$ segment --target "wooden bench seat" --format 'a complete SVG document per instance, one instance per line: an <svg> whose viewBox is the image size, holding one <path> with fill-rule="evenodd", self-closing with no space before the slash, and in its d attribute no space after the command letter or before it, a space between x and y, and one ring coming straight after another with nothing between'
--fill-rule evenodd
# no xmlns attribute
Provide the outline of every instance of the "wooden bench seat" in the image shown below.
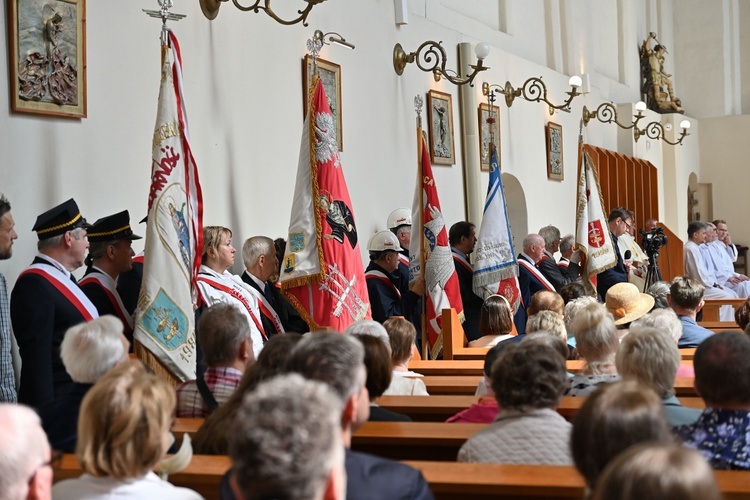
<svg viewBox="0 0 750 500"><path fill-rule="evenodd" d="M732 298L730 299L705 299L703 308L702 309L702 324L706 322L720 322L720 308L726 305L732 306L735 309L743 305L747 299L741 298ZM737 328L739 327L735 324Z"/></svg>
<svg viewBox="0 0 750 500"><path fill-rule="evenodd" d="M424 376L422 379L426 386L427 390L430 395L475 395L479 383L484 377L480 375L448 375L444 376Z"/></svg>
<svg viewBox="0 0 750 500"><path fill-rule="evenodd" d="M405 463L421 471L438 500L464 499L468 500L486 498L521 499L582 498L584 490L584 480L573 466L520 465L502 464L477 464L431 461L406 461ZM182 472L170 476L169 481L175 485L193 489L209 500L218 499L220 480L232 464L228 456L215 456L195 455L189 466ZM750 471L715 471L717 482L725 500L738 500L750 497ZM82 473L80 465L74 455L64 455L59 468L55 472L55 481L77 477Z"/></svg>
<svg viewBox="0 0 750 500"><path fill-rule="evenodd" d="M425 376L482 376L484 360L419 360L409 362L409 369ZM569 360L566 362L567 370L572 373L576 373L581 372L585 364L585 360ZM692 366L692 360L683 359L680 363L684 365Z"/></svg>

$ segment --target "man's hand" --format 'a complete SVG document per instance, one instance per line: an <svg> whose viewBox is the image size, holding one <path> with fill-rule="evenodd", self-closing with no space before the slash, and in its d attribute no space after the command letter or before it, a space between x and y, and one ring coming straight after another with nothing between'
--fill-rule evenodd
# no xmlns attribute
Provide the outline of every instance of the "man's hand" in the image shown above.
<svg viewBox="0 0 750 500"><path fill-rule="evenodd" d="M410 290L414 293L420 296L423 296L425 292L425 281L423 277L419 277L415 282L410 285Z"/></svg>
<svg viewBox="0 0 750 500"><path fill-rule="evenodd" d="M722 241L728 246L732 245L732 242L730 233L727 231L726 230L724 239Z"/></svg>
<svg viewBox="0 0 750 500"><path fill-rule="evenodd" d="M735 285L739 283L743 280L738 277L732 277L727 280L727 281L732 284Z"/></svg>

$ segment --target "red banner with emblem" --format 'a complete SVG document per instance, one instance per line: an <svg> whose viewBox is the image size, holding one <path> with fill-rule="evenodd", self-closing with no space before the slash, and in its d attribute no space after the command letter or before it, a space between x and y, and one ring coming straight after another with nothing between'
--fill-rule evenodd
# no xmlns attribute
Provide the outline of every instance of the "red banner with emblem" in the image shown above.
<svg viewBox="0 0 750 500"><path fill-rule="evenodd" d="M287 243L280 276L282 292L312 329L327 328L342 331L352 322L371 317L367 290L359 244L359 238L352 205L339 155L335 123L322 82L316 75L311 84L308 110L304 125L297 177Z"/></svg>
<svg viewBox="0 0 750 500"><path fill-rule="evenodd" d="M412 214L412 222L420 230L412 230L410 245L410 282L414 282L421 277L425 279L426 325L431 359L435 359L442 349L442 309L454 308L462 322L464 315L458 280L448 239L448 234L442 213L437 189L430 162L430 158L424 135L418 128L418 135L421 151Z"/></svg>

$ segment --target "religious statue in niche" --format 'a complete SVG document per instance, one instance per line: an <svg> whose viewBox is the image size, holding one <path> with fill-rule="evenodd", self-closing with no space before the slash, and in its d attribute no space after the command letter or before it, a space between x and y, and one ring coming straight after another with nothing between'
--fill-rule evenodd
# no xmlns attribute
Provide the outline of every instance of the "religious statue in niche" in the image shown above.
<svg viewBox="0 0 750 500"><path fill-rule="evenodd" d="M684 112L681 100L674 95L673 84L671 80L671 74L665 72L664 67L666 47L658 42L656 33L650 32L648 38L643 42L640 53L641 67L643 82L641 91L645 95L648 108L660 113ZM650 41L656 42L654 46L650 48Z"/></svg>
<svg viewBox="0 0 750 500"><path fill-rule="evenodd" d="M75 64L75 46L73 46L72 57L69 53L70 43L63 43L63 33L68 31L65 26L65 20L70 21L72 33L71 37L75 42L75 9L62 2L55 2L55 7L50 2L42 7L41 25L36 27L36 32L41 34L40 40L44 42L44 52L40 51L41 46L30 52L18 63L19 97L25 100L40 100L65 105L78 106L78 74Z"/></svg>

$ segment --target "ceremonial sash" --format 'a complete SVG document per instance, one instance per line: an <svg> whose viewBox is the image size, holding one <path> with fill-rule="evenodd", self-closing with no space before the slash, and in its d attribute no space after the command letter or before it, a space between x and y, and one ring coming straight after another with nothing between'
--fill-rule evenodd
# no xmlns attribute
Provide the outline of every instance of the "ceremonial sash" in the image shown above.
<svg viewBox="0 0 750 500"><path fill-rule="evenodd" d="M60 292L79 312L84 319L88 321L99 317L98 312L93 304L78 286L73 283L70 279L54 266L42 264L33 264L22 272L20 276L28 274L35 274L44 278Z"/></svg>
<svg viewBox="0 0 750 500"><path fill-rule="evenodd" d="M569 260L562 258L561 259L558 263L557 262L558 267L568 268L569 266Z"/></svg>
<svg viewBox="0 0 750 500"><path fill-rule="evenodd" d="M555 291L554 287L535 266L524 259L519 257L518 262L521 265L537 278L547 289L551 291Z"/></svg>
<svg viewBox="0 0 750 500"><path fill-rule="evenodd" d="M473 267L469 262L464 256L459 254L452 249L451 248L454 260L455 261L459 262L466 270L472 273L473 273Z"/></svg>
<svg viewBox="0 0 750 500"><path fill-rule="evenodd" d="M408 267L409 265L409 258L405 255L400 253L398 254L399 262L401 263Z"/></svg>
<svg viewBox="0 0 750 500"><path fill-rule="evenodd" d="M376 279L381 281L389 285L393 290L396 295L400 298L401 294L400 290L395 286L388 276L387 276L382 272L378 270L371 270L365 272L365 279Z"/></svg>
<svg viewBox="0 0 750 500"><path fill-rule="evenodd" d="M141 253L134 257L133 256L132 262L134 263L138 263L142 264L144 263L145 255L142 251Z"/></svg>
<svg viewBox="0 0 750 500"><path fill-rule="evenodd" d="M240 302L245 308L248 314L256 326L265 341L269 340L263 328L261 323L254 313L250 304L244 296L235 289L217 281L204 275L198 274L197 281L206 283L212 287L231 296ZM208 303L205 297L203 302Z"/></svg>
<svg viewBox="0 0 750 500"><path fill-rule="evenodd" d="M86 284L94 283L100 286L106 293L111 303L114 307L118 317L127 325L131 331L134 327L133 317L127 311L116 288L114 280L98 271L94 271L84 276L78 286Z"/></svg>
<svg viewBox="0 0 750 500"><path fill-rule="evenodd" d="M247 289L258 301L259 308L262 314L273 323L278 333L285 333L285 330L278 315L271 304L267 301L266 297L252 286L248 286Z"/></svg>

